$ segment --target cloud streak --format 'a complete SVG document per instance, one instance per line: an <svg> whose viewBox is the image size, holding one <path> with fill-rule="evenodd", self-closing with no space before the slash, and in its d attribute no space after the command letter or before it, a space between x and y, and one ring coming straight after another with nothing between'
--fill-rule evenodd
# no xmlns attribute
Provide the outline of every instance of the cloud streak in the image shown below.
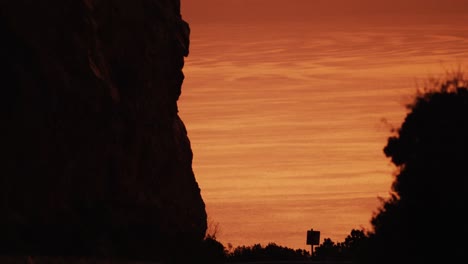
<svg viewBox="0 0 468 264"><path fill-rule="evenodd" d="M187 59L184 71L186 77L179 104L180 114L187 126L194 153L194 168L210 216L220 223L222 231L219 237L223 243L246 244L274 242L296 248L304 248L304 232L312 227L320 229L324 237L330 237L335 241L342 241L352 228L368 227L371 215L378 203L377 196L386 196L389 190L394 168L384 156L382 150L390 133L389 125L382 122L383 117L391 124L398 125L406 113L404 106L415 92L415 81L441 72L444 66L451 66L468 59L466 25L423 27L419 25L400 27L392 25L384 27L370 25L349 30L340 28L321 30L293 23L265 27L261 25L207 25L193 28L191 54Z"/></svg>

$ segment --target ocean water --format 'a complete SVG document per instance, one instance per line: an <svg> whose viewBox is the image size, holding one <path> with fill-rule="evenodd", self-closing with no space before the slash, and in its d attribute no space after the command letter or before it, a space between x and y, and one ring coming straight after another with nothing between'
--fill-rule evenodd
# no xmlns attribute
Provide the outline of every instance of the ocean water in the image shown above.
<svg viewBox="0 0 468 264"><path fill-rule="evenodd" d="M306 231L312 228L321 231L321 239L330 238L337 243L343 241L353 228L371 228L369 221L379 204L379 198L388 196L396 169L384 155L382 151L393 129L399 127L407 112L406 104L410 103L417 89L424 87L429 78L443 77L445 73L466 67L468 56L468 26L448 24L380 25L330 25L324 26L296 23L260 24L192 24L190 55L186 60L184 69L185 79L179 104L180 115L186 125L194 153L193 168L207 208L211 232L217 231L217 237L223 244L244 245L275 243L294 248L311 249L305 243Z"/></svg>

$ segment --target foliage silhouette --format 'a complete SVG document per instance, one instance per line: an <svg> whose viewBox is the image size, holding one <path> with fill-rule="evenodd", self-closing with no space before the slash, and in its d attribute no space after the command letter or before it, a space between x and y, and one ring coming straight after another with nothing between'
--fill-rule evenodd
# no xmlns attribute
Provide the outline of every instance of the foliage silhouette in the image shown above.
<svg viewBox="0 0 468 264"><path fill-rule="evenodd" d="M392 185L391 197L383 200L381 206L371 220L374 229L370 236L367 258L361 260L370 263L400 263L401 261L418 263L435 259L466 259L466 240L458 241L467 237L468 231L465 213L467 208L468 178L468 84L462 73L456 73L442 81L432 81L432 86L417 94L413 103L408 106L409 111L401 127L396 131L396 135L389 138L384 152L398 168L396 177Z"/></svg>
<svg viewBox="0 0 468 264"><path fill-rule="evenodd" d="M222 243L217 240L215 236L208 236L203 240L202 244L198 253L198 258L195 263L217 264L221 264L226 262L227 256L225 248Z"/></svg>
<svg viewBox="0 0 468 264"><path fill-rule="evenodd" d="M317 247L314 254L314 257L321 260L326 260L341 259L340 252L340 243L336 244L329 238L325 238L322 244Z"/></svg>
<svg viewBox="0 0 468 264"><path fill-rule="evenodd" d="M323 243L316 248L314 254L314 260L331 261L349 261L363 258L361 256L366 253L368 238L364 230L352 229L349 235L346 237L344 242L340 242L336 243L329 238L325 238Z"/></svg>
<svg viewBox="0 0 468 264"><path fill-rule="evenodd" d="M232 252L228 254L228 262L240 262L263 261L285 261L306 260L310 258L310 255L308 251L300 249L293 249L286 247L280 246L274 243L270 243L264 247L260 244L255 244L252 246L239 246L235 248Z"/></svg>
<svg viewBox="0 0 468 264"><path fill-rule="evenodd" d="M222 243L218 241L216 237L220 230L219 223L214 221L209 217L207 219L208 225L205 235L205 237L198 250L197 258L193 260L196 263L217 264L221 264L226 262L227 256L227 251Z"/></svg>

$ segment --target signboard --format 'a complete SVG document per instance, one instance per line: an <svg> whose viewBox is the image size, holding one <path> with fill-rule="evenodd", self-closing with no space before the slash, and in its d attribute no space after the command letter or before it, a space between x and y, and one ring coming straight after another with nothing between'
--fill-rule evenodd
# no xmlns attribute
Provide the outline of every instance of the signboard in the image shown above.
<svg viewBox="0 0 468 264"><path fill-rule="evenodd" d="M320 231L313 231L313 229L307 231L307 245L319 245L320 243Z"/></svg>

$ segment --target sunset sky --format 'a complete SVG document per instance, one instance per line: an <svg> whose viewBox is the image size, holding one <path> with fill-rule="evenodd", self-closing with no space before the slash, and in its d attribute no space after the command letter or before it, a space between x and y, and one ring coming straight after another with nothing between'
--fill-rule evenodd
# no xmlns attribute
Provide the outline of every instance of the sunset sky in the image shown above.
<svg viewBox="0 0 468 264"><path fill-rule="evenodd" d="M385 1L357 0L181 0L182 16L191 26L191 47L184 69L185 78L179 103L180 115L186 125L194 153L193 168L203 196L210 222L219 224L218 238L226 247L229 242L234 246L273 242L286 247L311 249L305 243L306 231L311 228L321 231L321 242L325 237L341 243L353 228L370 228L369 220L379 204L378 197L387 197L395 169L382 152L392 128L400 125L406 113L405 105L427 78L440 76L444 71L466 66L468 58L468 0L401 0Z"/></svg>

